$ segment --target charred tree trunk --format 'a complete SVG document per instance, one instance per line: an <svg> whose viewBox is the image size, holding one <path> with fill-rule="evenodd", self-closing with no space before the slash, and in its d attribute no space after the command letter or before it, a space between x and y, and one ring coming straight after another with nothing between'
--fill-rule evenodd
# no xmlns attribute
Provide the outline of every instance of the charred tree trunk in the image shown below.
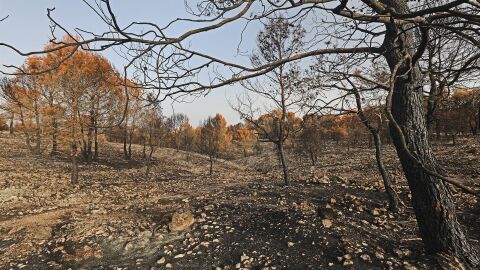
<svg viewBox="0 0 480 270"><path fill-rule="evenodd" d="M12 135L13 135L14 129L13 130L14 120L14 113L11 113L9 127L9 134ZM480 111L480 108L479 109Z"/></svg>
<svg viewBox="0 0 480 270"><path fill-rule="evenodd" d="M128 151L128 155L130 159L132 156L132 146L133 136L134 130L132 129L129 134L129 138Z"/></svg>
<svg viewBox="0 0 480 270"><path fill-rule="evenodd" d="M123 133L123 143L124 159L126 160L130 160L131 158L128 152L128 146L127 148L128 138L128 110L125 116L125 121Z"/></svg>
<svg viewBox="0 0 480 270"><path fill-rule="evenodd" d="M310 150L310 157L312 164L313 167L314 165L315 167L317 158L316 156L314 152L315 151Z"/></svg>
<svg viewBox="0 0 480 270"><path fill-rule="evenodd" d="M97 120L95 119L94 136L94 160L97 161L98 161L99 157L99 150L98 137L98 133Z"/></svg>
<svg viewBox="0 0 480 270"><path fill-rule="evenodd" d="M35 133L35 140L36 142L34 152L35 155L40 155L41 153L41 137L40 118L40 114L38 105L38 101L36 98L34 101L35 122L36 126Z"/></svg>
<svg viewBox="0 0 480 270"><path fill-rule="evenodd" d="M392 184L391 179L384 165L383 159L382 148L382 143L380 134L381 126L381 117L379 117L379 121L377 126L372 125L370 121L363 111L361 100L362 100L359 92L355 85L352 83L354 90L355 99L360 120L369 131L371 135L368 140L372 141L372 139L375 146L375 155L378 169L382 177L383 183L387 194L389 199L389 210L392 212L397 212L399 204L399 199L394 189Z"/></svg>
<svg viewBox="0 0 480 270"><path fill-rule="evenodd" d="M57 154L58 148L58 138L57 140L58 134L58 124L56 119L54 117L52 120L52 129L53 127L52 136L52 146L50 155L53 156L54 156Z"/></svg>
<svg viewBox="0 0 480 270"><path fill-rule="evenodd" d="M383 162L382 145L380 136L378 132L374 133L372 131L372 135L375 146L376 154L376 160L378 168L381 174L384 186L389 199L389 210L392 212L397 212L399 207L399 200L397 195L394 189L390 176L387 171L385 167Z"/></svg>
<svg viewBox="0 0 480 270"><path fill-rule="evenodd" d="M78 158L77 145L75 141L72 145L72 152L71 156L72 162L71 184L74 184L72 185L78 184L78 176L79 172L78 165Z"/></svg>
<svg viewBox="0 0 480 270"><path fill-rule="evenodd" d="M91 162L93 159L93 149L92 151L94 138L95 116L95 113L92 109L92 111L90 111L90 123L88 127L87 137L87 141L86 158L87 163L91 163Z"/></svg>
<svg viewBox="0 0 480 270"><path fill-rule="evenodd" d="M278 142L277 144L277 148L279 157L281 164L283 172L283 177L285 187L290 185L290 181L288 171L288 166L284 151L283 142Z"/></svg>
<svg viewBox="0 0 480 270"><path fill-rule="evenodd" d="M429 135L431 135L433 131L434 124L436 121L436 115L437 105L440 93L439 92L440 87L438 87L435 77L432 73L433 72L429 72L430 86L430 91L428 97L427 105L426 118L427 129L429 133ZM429 57L430 61L433 56L434 55L430 55ZM434 52L429 51L429 54L432 54Z"/></svg>
<svg viewBox="0 0 480 270"><path fill-rule="evenodd" d="M417 159L428 169L436 172L440 170L433 153L430 143L427 129L423 104L423 94L421 72L416 64L408 60L401 65L401 61L406 55L415 56L416 50L414 34L410 25L398 25L391 23L386 25L386 34L383 46L385 50L384 55L392 72L398 67L398 74L405 75L397 77L394 86L392 100L392 116L404 132L400 133L394 123L390 123L391 132L396 149L412 194L412 201L419 229L427 253L446 253L459 258L472 266L477 267L480 263L478 256L468 241L457 219L454 203L450 189L445 182L429 174L413 160L404 147L404 141L410 153L415 153ZM391 8L400 13L410 13L406 1L382 0Z"/></svg>
<svg viewBox="0 0 480 270"><path fill-rule="evenodd" d="M29 134L25 124L25 121L23 112L20 108L20 119L25 138L25 142L30 152L33 153L34 151L34 150L31 144L30 138L30 134Z"/></svg>

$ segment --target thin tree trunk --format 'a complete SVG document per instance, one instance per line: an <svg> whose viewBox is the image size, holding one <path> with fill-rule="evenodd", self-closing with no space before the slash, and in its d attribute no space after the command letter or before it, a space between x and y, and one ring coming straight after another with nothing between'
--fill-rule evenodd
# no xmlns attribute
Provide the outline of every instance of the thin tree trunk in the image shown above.
<svg viewBox="0 0 480 270"><path fill-rule="evenodd" d="M480 265L479 259L466 237L462 228L458 222L454 203L450 189L445 182L428 174L415 162L404 148L404 141L411 153L415 153L417 159L427 168L438 173L439 168L431 147L426 124L423 100L423 93L421 73L417 65L411 66L411 58L401 65L401 59L404 59L406 54L414 56L416 47L414 35L411 25L396 25L392 23L386 25L386 34L384 44L384 55L392 72L398 68L398 74L407 75L397 77L394 85L391 110L395 121L403 131L402 136L394 122L390 122L391 132L396 149L412 194L412 201L421 237L428 253L446 253L459 258L474 267ZM406 14L410 12L406 0L384 0L382 1L399 13Z"/></svg>
<svg viewBox="0 0 480 270"><path fill-rule="evenodd" d="M34 104L35 117L36 129L36 143L34 151L34 154L39 155L41 152L41 136L40 121L40 117L39 112L38 103L37 99L35 99Z"/></svg>
<svg viewBox="0 0 480 270"><path fill-rule="evenodd" d="M360 94L355 85L351 85L354 87L354 93L359 117L361 121L371 134L371 137L369 137L369 141L373 141L376 150L375 155L378 169L382 177L385 189L389 199L389 210L392 212L397 212L398 208L399 200L395 191L392 184L391 179L384 165L383 160L382 147L382 143L380 135L381 119L376 127L372 125L370 121L365 114L362 107L361 98Z"/></svg>
<svg viewBox="0 0 480 270"><path fill-rule="evenodd" d="M13 130L14 120L14 113L11 113L10 121L9 126L9 134L12 135L13 135L14 129Z"/></svg>
<svg viewBox="0 0 480 270"><path fill-rule="evenodd" d="M53 130L52 135L52 141L51 156L55 156L57 154L58 148L58 142L57 138L58 134L58 124L56 118L53 118L52 121L52 126Z"/></svg>
<svg viewBox="0 0 480 270"><path fill-rule="evenodd" d="M97 161L98 161L99 157L99 150L98 137L98 133L97 120L95 119L94 136L94 160Z"/></svg>
<svg viewBox="0 0 480 270"><path fill-rule="evenodd" d="M132 147L133 135L134 131L132 130L131 129L129 136L128 152L129 159L130 158L132 157Z"/></svg>
<svg viewBox="0 0 480 270"><path fill-rule="evenodd" d="M280 161L282 166L283 174L283 178L285 186L289 186L290 185L290 181L288 171L288 166L286 158L284 152L283 144L284 143L280 142L278 144L277 142L277 147Z"/></svg>
<svg viewBox="0 0 480 270"><path fill-rule="evenodd" d="M20 119L24 133L25 139L26 144L30 152L33 153L34 151L33 147L31 145L30 138L30 134L29 134L25 124L24 115L22 110L20 108Z"/></svg>
<svg viewBox="0 0 480 270"><path fill-rule="evenodd" d="M379 133L373 133L372 131L372 136L374 141L376 152L376 159L377 165L382 177L384 186L389 199L389 210L392 212L397 212L399 207L399 200L395 191L392 184L391 179L384 165L383 160L382 148L381 139Z"/></svg>
<svg viewBox="0 0 480 270"><path fill-rule="evenodd" d="M128 110L125 116L125 123L123 133L123 143L124 159L126 160L130 160L131 157L129 156L128 151L127 145L128 135Z"/></svg>
<svg viewBox="0 0 480 270"><path fill-rule="evenodd" d="M315 166L316 164L316 157L313 151L311 149L310 152L310 157L312 164L312 166Z"/></svg>
<svg viewBox="0 0 480 270"><path fill-rule="evenodd" d="M78 184L78 176L79 172L78 165L78 158L77 145L75 141L72 145L72 164L71 183L72 185Z"/></svg>
<svg viewBox="0 0 480 270"><path fill-rule="evenodd" d="M73 185L78 184L79 180L78 178L79 174L78 160L77 129L77 125L79 124L79 120L80 118L78 112L78 100L77 93L72 89L72 93L72 132L71 136L72 154L71 152L72 163L71 184ZM82 130L82 127L80 123L80 127Z"/></svg>
<svg viewBox="0 0 480 270"><path fill-rule="evenodd" d="M87 146L86 153L87 163L91 163L91 162L93 158L93 152L92 147L93 149L94 133L94 129L95 123L94 114L95 114L93 110L91 110L90 113L90 123L88 127L87 140Z"/></svg>

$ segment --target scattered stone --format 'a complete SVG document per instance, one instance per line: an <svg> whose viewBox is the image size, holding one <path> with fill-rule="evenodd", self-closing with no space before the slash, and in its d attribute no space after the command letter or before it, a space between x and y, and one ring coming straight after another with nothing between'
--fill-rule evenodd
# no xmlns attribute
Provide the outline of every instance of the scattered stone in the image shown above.
<svg viewBox="0 0 480 270"><path fill-rule="evenodd" d="M365 261L370 263L372 262L371 257L367 254L362 254L360 257L361 259Z"/></svg>
<svg viewBox="0 0 480 270"><path fill-rule="evenodd" d="M373 216L379 216L380 214L380 213L379 209L375 208L371 211L371 212Z"/></svg>
<svg viewBox="0 0 480 270"><path fill-rule="evenodd" d="M353 266L354 263L353 262L351 259L346 259L345 261L344 259L343 266L348 267Z"/></svg>
<svg viewBox="0 0 480 270"><path fill-rule="evenodd" d="M380 260L384 260L384 254L382 252L378 251L375 252L375 257Z"/></svg>
<svg viewBox="0 0 480 270"><path fill-rule="evenodd" d="M322 223L325 228L329 228L333 225L331 220L329 219L324 219L323 218Z"/></svg>
<svg viewBox="0 0 480 270"><path fill-rule="evenodd" d="M127 251L129 251L133 249L134 247L132 243L131 242L127 242L124 246L124 250Z"/></svg>
<svg viewBox="0 0 480 270"><path fill-rule="evenodd" d="M177 232L184 231L188 229L194 224L195 220L193 214L188 210L181 210L183 211L178 211L173 214L171 223L169 225L169 229L172 231Z"/></svg>

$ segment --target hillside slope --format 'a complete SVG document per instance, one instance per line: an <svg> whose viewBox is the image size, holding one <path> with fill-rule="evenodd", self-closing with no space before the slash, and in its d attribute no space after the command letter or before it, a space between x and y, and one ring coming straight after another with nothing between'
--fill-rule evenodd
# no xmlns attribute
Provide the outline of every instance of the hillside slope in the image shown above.
<svg viewBox="0 0 480 270"><path fill-rule="evenodd" d="M3 150L0 156L0 246L0 269L239 269L432 269L435 264L434 259L422 254L422 243L416 232L416 224L410 207L404 208L403 213L392 215L385 210L385 198L377 175L371 150L353 148L354 152L327 150L322 157L322 162L315 168L296 166L293 159L294 182L290 188L281 187L281 179L275 169L275 158L270 158L270 166L257 161L263 158L253 157L236 161L216 162L214 176L208 176L208 162L205 157L194 153L187 162L187 153L170 149L159 149L155 157L156 162L150 180L143 179L144 169L139 150L135 147L134 160L129 162L122 160L121 145L109 144L104 148L99 162L81 166L80 186L69 185L69 160L29 156L20 138L13 138L1 133L0 140ZM478 155L463 153L471 146L451 147L439 153L444 164L449 165L449 155L457 158L450 169L472 176L478 181ZM455 197L458 201L461 222L468 225L470 238L477 244L480 238L479 205L475 198L457 193ZM408 206L408 194L392 150L387 150L387 162L396 179L401 198ZM191 228L184 231L175 231L170 223L173 215L191 212L195 220Z"/></svg>

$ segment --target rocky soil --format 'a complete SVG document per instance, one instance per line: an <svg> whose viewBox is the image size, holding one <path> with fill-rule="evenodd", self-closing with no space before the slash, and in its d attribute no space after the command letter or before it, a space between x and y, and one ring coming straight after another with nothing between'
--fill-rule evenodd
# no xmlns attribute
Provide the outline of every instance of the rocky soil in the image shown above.
<svg viewBox="0 0 480 270"><path fill-rule="evenodd" d="M432 269L439 268L436 258L423 254L421 240L418 235L412 209L409 204L409 193L392 149L387 145L386 161L404 204L400 213L392 214L385 210L385 201L372 150L365 148L353 148L349 150L332 146L323 153L317 166L312 167L302 160L291 157L293 184L288 188L282 187L275 158L267 154L230 161L217 161L213 177L208 176L208 161L204 156L168 149L160 149L155 156L155 165L150 179L144 179L144 165L138 149L132 161L122 161L121 146L114 144L106 145L98 162L81 166L81 185L75 186L69 185L69 164L66 158L34 157L29 154L18 136L13 138L0 133L0 212L0 269L278 269ZM466 179L469 184L480 186L480 144L472 139L464 139L454 146L442 144L436 146L438 156L447 171ZM454 191L460 222L465 225L472 243L480 248L480 205L476 198Z"/></svg>

